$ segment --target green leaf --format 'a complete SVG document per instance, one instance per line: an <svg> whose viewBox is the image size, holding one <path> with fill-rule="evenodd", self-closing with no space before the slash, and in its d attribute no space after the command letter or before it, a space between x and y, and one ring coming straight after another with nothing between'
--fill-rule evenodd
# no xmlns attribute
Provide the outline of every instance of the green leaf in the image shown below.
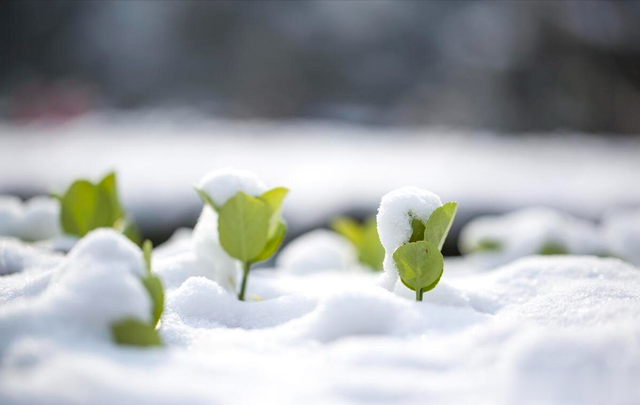
<svg viewBox="0 0 640 405"><path fill-rule="evenodd" d="M289 191L287 188L281 187L277 187L266 192L259 197L262 200L270 207L271 211L269 222L268 238L271 239L277 233L281 219L282 203Z"/></svg>
<svg viewBox="0 0 640 405"><path fill-rule="evenodd" d="M152 274L150 274L142 278L143 284L147 290L152 301L152 313L153 325L157 326L163 312L164 306L164 292L162 283L159 277Z"/></svg>
<svg viewBox="0 0 640 405"><path fill-rule="evenodd" d="M430 216L425 227L424 240L428 241L437 247L441 250L454 220L457 210L457 202L448 202L434 210Z"/></svg>
<svg viewBox="0 0 640 405"><path fill-rule="evenodd" d="M267 243L262 251L252 262L258 262L266 260L272 256L277 250L281 244L284 239L286 233L287 227L285 223L281 222L278 225L277 230L275 234L272 238L267 241Z"/></svg>
<svg viewBox="0 0 640 405"><path fill-rule="evenodd" d="M412 234L410 239L409 242L415 242L424 240L425 228L425 227L424 223L420 220L416 218L413 218L411 223L412 229Z"/></svg>
<svg viewBox="0 0 640 405"><path fill-rule="evenodd" d="M482 239L477 242L475 247L470 250L474 253L480 252L484 252L499 251L502 249L502 243L498 241L490 239Z"/></svg>
<svg viewBox="0 0 640 405"><path fill-rule="evenodd" d="M111 330L113 339L117 344L147 347L154 346L161 346L162 344L161 340L155 328L134 318L127 318L111 325Z"/></svg>
<svg viewBox="0 0 640 405"><path fill-rule="evenodd" d="M557 243L551 242L544 244L541 248L539 252L540 255L564 255L568 254L568 250L563 246Z"/></svg>
<svg viewBox="0 0 640 405"><path fill-rule="evenodd" d="M111 217L111 224L115 223L118 219L123 218L124 212L121 205L118 197L117 188L116 176L115 172L111 172L102 179L98 185L102 190L108 197L110 202L112 219Z"/></svg>
<svg viewBox="0 0 640 405"><path fill-rule="evenodd" d="M229 199L221 208L219 212L218 227L221 245L229 255L246 263L250 262L260 255L267 242L271 210L267 203L257 198L252 197L242 192L238 192L235 196Z"/></svg>
<svg viewBox="0 0 640 405"><path fill-rule="evenodd" d="M194 186L194 188L202 200L204 204L209 205L214 211L218 212L220 209L205 191L199 188Z"/></svg>
<svg viewBox="0 0 640 405"><path fill-rule="evenodd" d="M364 230L361 224L350 218L344 217L338 217L332 221L330 227L335 231L350 240L352 244L358 248L361 244L364 237Z"/></svg>
<svg viewBox="0 0 640 405"><path fill-rule="evenodd" d="M377 230L377 225L375 217L371 218L361 227L362 231L362 237L360 245L358 247L357 245L359 261L374 270L382 270L385 251L381 243Z"/></svg>
<svg viewBox="0 0 640 405"><path fill-rule="evenodd" d="M111 204L108 196L102 189L85 180L80 180L73 183L69 188L63 197L61 203L61 224L65 233L82 237L92 230L101 227L110 227L113 225Z"/></svg>
<svg viewBox="0 0 640 405"><path fill-rule="evenodd" d="M393 257L403 283L408 287L414 291L419 290L423 291L427 288L434 288L442 274L444 264L443 257L438 248L430 242L424 241L420 241L406 244L400 247L394 252Z"/></svg>
<svg viewBox="0 0 640 405"><path fill-rule="evenodd" d="M125 219L121 219L121 228L116 227L116 229L120 229L123 235L124 235L134 243L139 246L142 240L142 237L138 228L135 223L129 220Z"/></svg>

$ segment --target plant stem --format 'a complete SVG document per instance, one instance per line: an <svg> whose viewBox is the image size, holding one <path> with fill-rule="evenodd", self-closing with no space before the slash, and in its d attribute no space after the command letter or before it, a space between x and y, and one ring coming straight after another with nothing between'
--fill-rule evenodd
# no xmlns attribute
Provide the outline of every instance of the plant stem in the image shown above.
<svg viewBox="0 0 640 405"><path fill-rule="evenodd" d="M416 301L422 301L423 297L423 290L421 289L417 289L415 290L416 294Z"/></svg>
<svg viewBox="0 0 640 405"><path fill-rule="evenodd" d="M243 276L241 286L241 288L238 296L239 300L244 301L244 299L246 288L250 264L249 262L244 262L243 265Z"/></svg>

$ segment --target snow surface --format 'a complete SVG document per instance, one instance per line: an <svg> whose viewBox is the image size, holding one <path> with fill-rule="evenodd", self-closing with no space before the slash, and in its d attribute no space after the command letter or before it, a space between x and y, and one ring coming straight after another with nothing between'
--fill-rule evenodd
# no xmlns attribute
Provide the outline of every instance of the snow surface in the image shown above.
<svg viewBox="0 0 640 405"><path fill-rule="evenodd" d="M106 325L123 316L149 317L149 301L137 278L145 270L140 250L116 232L99 230L82 239L69 254L46 269L28 270L0 278L0 404L214 404L270 403L285 404L353 404L386 403L411 404L525 404L628 405L640 403L640 269L616 259L585 256L531 256L497 268L477 270L468 259L447 259L441 283L419 303L403 290L392 292L378 286L376 272L324 271L298 275L284 269L253 269L248 286L248 302L241 302L216 282L213 273L201 268L184 231L154 254L152 267L166 286L166 304L159 331L166 345L158 350L121 347L111 343ZM308 249L317 241L307 237ZM24 244L9 249L26 249Z"/></svg>
<svg viewBox="0 0 640 405"><path fill-rule="evenodd" d="M0 311L0 352L21 338L34 339L39 336L73 342L82 336L109 340L111 335L110 328L113 323L131 317L150 322L151 318L151 301L141 279L145 271L141 250L115 230L101 229L90 233L77 244L66 257L57 264L49 275L45 289L41 278L34 278L27 272L3 277L2 299L10 295L12 299L4 303Z"/></svg>
<svg viewBox="0 0 640 405"><path fill-rule="evenodd" d="M352 270L359 267L356 249L349 240L335 232L323 229L318 229L299 236L284 247L277 257L276 266L284 271L299 275L310 274L325 271L331 271Z"/></svg>
<svg viewBox="0 0 640 405"><path fill-rule="evenodd" d="M545 245L556 245L571 254L582 255L588 254L593 255L606 254L608 250L605 242L605 238L598 226L593 222L577 218L550 208L538 207L533 207L501 215L479 217L469 222L461 231L459 243L462 252L473 254L478 262L483 261L489 266L494 266L507 263L518 258L540 253ZM496 251L473 251L483 242L496 243Z"/></svg>
<svg viewBox="0 0 640 405"><path fill-rule="evenodd" d="M0 183L0 193L44 194L50 191L62 192L76 178L99 178L113 169L118 173L119 194L126 209L144 229L175 228L196 219L203 206L193 188L193 183L212 170L232 166L251 170L270 186L283 185L290 189L283 211L292 233L297 234L327 222L333 216L356 208L374 214L382 196L390 190L409 185L433 191L445 201L459 201L458 223L472 215L484 212L504 212L534 205L548 206L586 218L597 218L610 208L640 206L640 140L633 137L617 138L561 132L546 134L521 134L514 136L462 129L424 128L376 128L317 121L270 122L266 121L242 122L209 119L197 114L162 111L127 115L91 115L65 124L18 126L0 122Z"/></svg>
<svg viewBox="0 0 640 405"><path fill-rule="evenodd" d="M603 228L604 238L608 251L614 255L624 259L640 267L640 209L608 212L603 219Z"/></svg>
<svg viewBox="0 0 640 405"><path fill-rule="evenodd" d="M442 205L440 198L431 192L411 186L407 186L392 191L383 196L378 210L377 219L378 234L385 251L385 256L383 264L384 272L380 284L391 290L398 282L398 271L392 256L396 249L409 241L413 232L412 223L413 219L418 219L426 224L433 211Z"/></svg>
<svg viewBox="0 0 640 405"><path fill-rule="evenodd" d="M48 239L61 235L60 220L60 206L57 200L49 197L43 196L34 197L24 203L17 197L0 195L0 236L12 236L23 240L36 241Z"/></svg>

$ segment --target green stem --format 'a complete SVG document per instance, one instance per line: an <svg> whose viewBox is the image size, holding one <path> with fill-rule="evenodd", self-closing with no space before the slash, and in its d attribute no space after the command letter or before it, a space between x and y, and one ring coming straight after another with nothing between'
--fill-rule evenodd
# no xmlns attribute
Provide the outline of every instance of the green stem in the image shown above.
<svg viewBox="0 0 640 405"><path fill-rule="evenodd" d="M244 299L246 288L250 264L249 262L245 262L244 264L243 262L243 275L241 287L240 291L238 296L239 300L244 301Z"/></svg>
<svg viewBox="0 0 640 405"><path fill-rule="evenodd" d="M416 301L422 301L423 297L423 290L421 289L417 289L415 290L416 294Z"/></svg>

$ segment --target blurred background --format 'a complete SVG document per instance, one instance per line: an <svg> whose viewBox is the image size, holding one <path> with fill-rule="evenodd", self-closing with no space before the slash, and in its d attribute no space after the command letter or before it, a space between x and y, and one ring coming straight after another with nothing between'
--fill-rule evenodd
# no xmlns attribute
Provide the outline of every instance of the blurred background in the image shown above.
<svg viewBox="0 0 640 405"><path fill-rule="evenodd" d="M96 177L111 169L118 170L124 201L133 210L145 233L159 243L179 226L193 226L201 205L190 186L209 170L227 165L252 169L271 183L287 185L294 191L288 204L292 235L326 224L334 215L347 213L361 219L374 213L381 196L394 187L411 184L431 189L447 200L460 200L460 225L473 216L537 204L549 205L594 219L613 206L639 205L640 134L640 1L349 1L0 1L0 192L27 197L65 187L77 176ZM447 252L457 253L454 241Z"/></svg>

